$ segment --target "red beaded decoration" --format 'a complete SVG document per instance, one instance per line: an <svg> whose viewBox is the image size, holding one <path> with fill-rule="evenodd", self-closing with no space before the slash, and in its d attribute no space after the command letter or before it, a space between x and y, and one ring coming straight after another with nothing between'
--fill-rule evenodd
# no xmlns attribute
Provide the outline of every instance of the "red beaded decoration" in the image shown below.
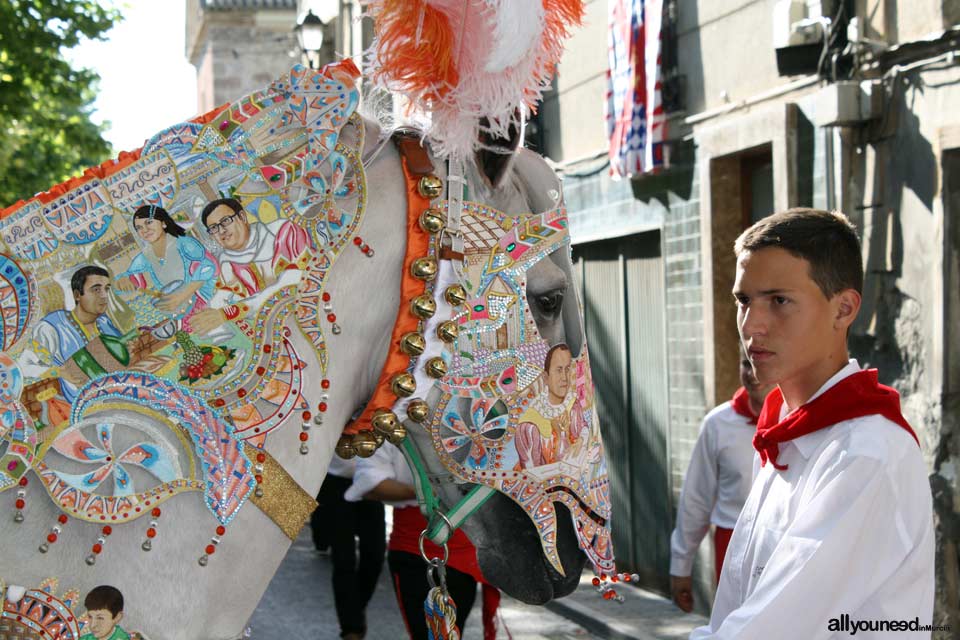
<svg viewBox="0 0 960 640"><path fill-rule="evenodd" d="M625 598L614 589L612 585L619 582L636 582L640 580L638 574L632 574L624 572L608 576L601 572L598 577L594 577L591 582L603 599L615 601L621 604Z"/></svg>
<svg viewBox="0 0 960 640"><path fill-rule="evenodd" d="M374 257L374 252L372 248L364 242L360 236L355 236L353 239L353 244L360 249L362 253L368 257Z"/></svg>
<svg viewBox="0 0 960 640"><path fill-rule="evenodd" d="M255 457L254 470L254 477L256 484L254 492L255 497L263 497L263 476L264 464L267 458L266 454L263 449L259 449Z"/></svg>
<svg viewBox="0 0 960 640"><path fill-rule="evenodd" d="M15 501L15 508L14 521L19 524L24 520L23 510L26 504L25 500L26 488L28 481L27 477L25 475L19 479L18 484L17 497Z"/></svg>
<svg viewBox="0 0 960 640"><path fill-rule="evenodd" d="M215 529L216 535L212 536L209 543L204 550L205 553L199 558L198 563L205 568L209 561L209 556L212 556L216 551L217 546L220 542L220 536L223 536L226 532L226 526L220 525Z"/></svg>
<svg viewBox="0 0 960 640"><path fill-rule="evenodd" d="M86 558L86 562L89 566L93 566L96 562L97 557L102 553L104 543L105 545L106 540L112 533L112 527L109 525L104 525L101 530L101 535L98 537L97 542L92 545L91 552Z"/></svg>
<svg viewBox="0 0 960 640"><path fill-rule="evenodd" d="M326 314L326 318L332 325L331 329L333 334L338 335L341 333L341 327L336 323L337 318L333 311L333 307L331 301L331 296L328 292L324 292L321 296L323 303L323 310Z"/></svg>
<svg viewBox="0 0 960 640"><path fill-rule="evenodd" d="M56 543L62 530L62 526L68 522L68 516L62 513L58 515L57 520L58 524L54 525L46 537L46 541L41 543L38 548L41 553L46 553L49 549L49 545Z"/></svg>
<svg viewBox="0 0 960 640"><path fill-rule="evenodd" d="M145 533L146 537L141 546L143 551L150 551L152 548L152 541L157 536L158 530L158 519L163 511L158 507L154 507L151 511L152 520L151 520L150 524Z"/></svg>

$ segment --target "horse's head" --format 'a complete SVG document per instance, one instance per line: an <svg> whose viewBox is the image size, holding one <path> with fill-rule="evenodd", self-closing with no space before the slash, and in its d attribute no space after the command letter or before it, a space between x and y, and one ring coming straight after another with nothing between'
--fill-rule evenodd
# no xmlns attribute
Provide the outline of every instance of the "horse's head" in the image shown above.
<svg viewBox="0 0 960 640"><path fill-rule="evenodd" d="M515 598L537 605L574 591L592 546L604 546L594 527L610 514L600 487L605 480L592 406L592 387L557 178L540 158L528 152L497 153L516 146L515 140L497 150L488 143L465 170L471 200L480 200L490 209L479 211L468 206L464 211L466 265L461 282L475 295L464 310L450 309L441 300L437 315L461 321L461 335L450 363L455 379L445 379L428 395L434 414L426 429L410 428L408 434L421 459L442 512L454 511L478 484L497 488L461 526L477 548L480 567L487 580ZM468 235L485 221L490 234L503 233L496 243L483 247ZM490 360L490 366L477 366L473 358ZM440 287L449 282L441 269ZM503 212L499 228L492 221Z"/></svg>

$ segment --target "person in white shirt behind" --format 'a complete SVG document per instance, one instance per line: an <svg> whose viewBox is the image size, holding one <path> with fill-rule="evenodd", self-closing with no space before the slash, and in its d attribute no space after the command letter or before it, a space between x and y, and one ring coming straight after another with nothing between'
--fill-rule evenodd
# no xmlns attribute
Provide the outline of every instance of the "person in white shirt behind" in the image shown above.
<svg viewBox="0 0 960 640"><path fill-rule="evenodd" d="M848 360L847 334L860 309L863 275L860 244L852 224L841 214L809 209L791 209L757 222L736 240L737 270L733 293L737 302L739 332L759 382L779 385L767 397L757 424L755 479L730 541L709 625L693 630L691 640L719 639L812 640L827 638L929 638L934 596L934 531L928 474L916 435L901 414L898 392L879 384L877 370L861 370L856 360Z"/></svg>
<svg viewBox="0 0 960 640"><path fill-rule="evenodd" d="M718 583L725 554L735 523L752 485L755 451L752 445L757 419L766 396L773 386L758 384L749 360L741 349L740 370L741 385L731 400L716 407L704 418L684 480L677 511L676 526L671 537L671 557L670 574L672 599L682 611L691 612L694 606L692 568L698 547L712 524L714 528L715 570Z"/></svg>
<svg viewBox="0 0 960 640"><path fill-rule="evenodd" d="M413 478L406 460L398 447L391 444L384 444L370 457L357 459L353 483L343 496L347 501L380 500L393 507L392 527L387 547L387 554L394 590L409 638L413 640L428 640L431 636L426 623L424 605L429 589L426 572L427 565L421 555L421 548L432 558L447 557L446 574L447 589L456 606L456 627L461 635L474 604L478 582L482 584L482 606L483 638L491 639L497 636L497 612L500 596L498 591L484 581L477 562L476 549L461 529L457 529L447 542L445 551L427 539L420 548L420 534L428 527L418 505Z"/></svg>

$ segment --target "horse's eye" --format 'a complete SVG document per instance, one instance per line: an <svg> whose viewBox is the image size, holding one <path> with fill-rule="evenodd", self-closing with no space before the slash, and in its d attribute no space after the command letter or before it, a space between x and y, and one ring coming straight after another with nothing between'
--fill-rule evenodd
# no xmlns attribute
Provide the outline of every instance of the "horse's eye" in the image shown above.
<svg viewBox="0 0 960 640"><path fill-rule="evenodd" d="M548 294L537 297L536 302L541 311L548 313L556 313L561 308L563 301L563 293L559 291L555 291Z"/></svg>

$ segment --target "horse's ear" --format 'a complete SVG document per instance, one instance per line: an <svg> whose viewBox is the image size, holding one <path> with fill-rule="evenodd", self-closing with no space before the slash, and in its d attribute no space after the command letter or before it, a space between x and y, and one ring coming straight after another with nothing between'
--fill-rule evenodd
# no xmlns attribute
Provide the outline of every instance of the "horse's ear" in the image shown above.
<svg viewBox="0 0 960 640"><path fill-rule="evenodd" d="M498 188L508 172L512 159L522 140L522 129L519 117L512 119L507 131L509 137L505 138L493 135L490 131L489 120L485 117L480 120L479 137L482 146L476 153L476 163L482 175L486 176L493 188Z"/></svg>

